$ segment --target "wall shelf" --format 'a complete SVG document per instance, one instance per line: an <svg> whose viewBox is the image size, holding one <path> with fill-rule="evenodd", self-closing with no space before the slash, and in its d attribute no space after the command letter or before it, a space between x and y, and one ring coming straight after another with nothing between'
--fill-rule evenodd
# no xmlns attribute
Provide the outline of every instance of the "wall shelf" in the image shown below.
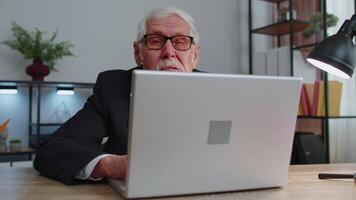
<svg viewBox="0 0 356 200"><path fill-rule="evenodd" d="M0 156L5 155L23 155L32 154L36 153L36 150L32 148L28 147L24 147L26 148L22 148L18 151L12 151L8 150L4 152L0 152Z"/></svg>
<svg viewBox="0 0 356 200"><path fill-rule="evenodd" d="M290 21L284 21L276 23L259 28L251 30L253 32L251 33L256 33L269 35L274 36L280 36L284 35L289 34L291 30L290 31L291 24L292 26L292 31L295 32L303 31L308 25L308 23L304 21L297 20L294 20Z"/></svg>
<svg viewBox="0 0 356 200"><path fill-rule="evenodd" d="M92 88L94 84L95 83L89 83L71 82L67 82L47 81L30 81L12 80L0 80L0 86L7 86L12 85L10 86L27 87L47 87L51 88L64 87L83 88Z"/></svg>
<svg viewBox="0 0 356 200"><path fill-rule="evenodd" d="M32 154L36 153L36 148L41 141L42 135L40 128L41 127L61 126L64 123L42 123L40 119L41 119L41 90L45 88L54 89L61 87L67 87L77 89L75 88L84 89L93 89L94 83L67 82L52 82L32 81L10 80L0 80L0 86L15 86L23 88L27 88L29 92L28 111L28 119L29 117L28 125L29 145L35 148L24 148L20 151L11 152L11 151L4 152L0 152L0 156L5 155L21 155L28 154L30 160ZM36 117L34 119L32 115L33 112L36 113ZM36 104L36 109L33 108Z"/></svg>
<svg viewBox="0 0 356 200"><path fill-rule="evenodd" d="M350 119L355 118L356 120L356 116L326 116L328 117L324 116L298 116L298 118L303 119Z"/></svg>
<svg viewBox="0 0 356 200"><path fill-rule="evenodd" d="M262 0L265 1L273 3L281 3L289 0Z"/></svg>
<svg viewBox="0 0 356 200"><path fill-rule="evenodd" d="M34 123L30 123L30 126L42 126L40 127L44 126L42 127L47 126L60 126L64 123L39 123L41 124Z"/></svg>

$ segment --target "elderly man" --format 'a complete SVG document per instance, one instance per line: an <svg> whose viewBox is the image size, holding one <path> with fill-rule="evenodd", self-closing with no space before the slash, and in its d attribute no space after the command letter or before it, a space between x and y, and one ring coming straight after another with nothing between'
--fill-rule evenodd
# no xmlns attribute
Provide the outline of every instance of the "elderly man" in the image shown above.
<svg viewBox="0 0 356 200"><path fill-rule="evenodd" d="M52 137L41 145L35 158L34 167L42 174L60 181L66 184L75 184L79 179L86 180L100 180L105 177L124 179L126 174L128 126L129 107L132 71L138 69L173 71L190 72L195 71L199 57L199 38L192 18L188 14L181 10L173 8L153 9L139 24L137 39L134 43L134 56L138 67L126 71L120 70L113 70L100 73L94 86L93 95L89 97L83 108L54 133ZM102 149L102 139L108 137L105 147Z"/></svg>

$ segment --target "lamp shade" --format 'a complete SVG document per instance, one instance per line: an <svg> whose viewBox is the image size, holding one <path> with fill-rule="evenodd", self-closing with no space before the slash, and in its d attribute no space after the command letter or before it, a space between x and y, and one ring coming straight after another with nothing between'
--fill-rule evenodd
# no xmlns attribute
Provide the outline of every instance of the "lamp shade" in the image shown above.
<svg viewBox="0 0 356 200"><path fill-rule="evenodd" d="M317 45L308 56L307 61L319 68L327 72L338 76L344 78L350 78L353 73L355 65L355 48L352 39L348 34L338 33L334 35L327 38Z"/></svg>

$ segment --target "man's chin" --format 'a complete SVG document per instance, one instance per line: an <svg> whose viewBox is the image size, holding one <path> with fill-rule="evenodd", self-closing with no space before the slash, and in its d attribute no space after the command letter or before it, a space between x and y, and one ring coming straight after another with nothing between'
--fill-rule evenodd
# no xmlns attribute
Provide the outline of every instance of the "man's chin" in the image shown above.
<svg viewBox="0 0 356 200"><path fill-rule="evenodd" d="M170 71L177 72L181 72L183 71L179 68L174 66L162 66L164 67L159 67L159 71Z"/></svg>

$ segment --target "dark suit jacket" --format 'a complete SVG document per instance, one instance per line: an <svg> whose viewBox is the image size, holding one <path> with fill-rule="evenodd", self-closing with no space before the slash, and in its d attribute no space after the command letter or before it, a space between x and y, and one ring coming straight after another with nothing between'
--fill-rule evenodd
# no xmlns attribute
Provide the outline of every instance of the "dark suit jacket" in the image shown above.
<svg viewBox="0 0 356 200"><path fill-rule="evenodd" d="M36 156L33 167L43 175L50 177L66 184L73 184L77 182L75 177L83 167L85 167L91 160L100 155L105 153L118 154L127 154L128 130L129 107L131 87L131 75L133 70L141 68L137 67L130 70L114 70L103 72L99 74L93 90L93 95L89 97L83 108L57 130L50 139L41 144ZM108 137L108 140L103 150L101 144L103 137Z"/></svg>

